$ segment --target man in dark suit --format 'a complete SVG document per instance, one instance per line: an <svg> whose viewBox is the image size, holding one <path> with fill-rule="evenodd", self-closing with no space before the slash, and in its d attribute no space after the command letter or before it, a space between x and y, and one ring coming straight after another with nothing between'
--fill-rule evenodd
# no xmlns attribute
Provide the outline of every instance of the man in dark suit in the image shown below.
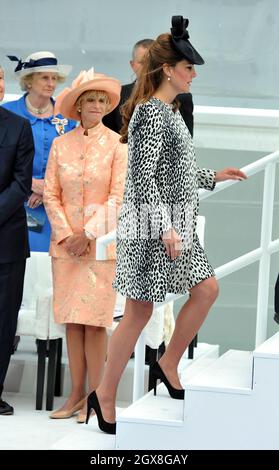
<svg viewBox="0 0 279 470"><path fill-rule="evenodd" d="M18 312L22 301L23 285L26 259L29 255L28 235L24 203L28 198L31 192L32 176L32 170L34 151L33 137L30 125L28 121L0 107L0 415L13 415L13 407L1 399L5 379L10 360L17 323ZM4 73L0 65L0 102L4 96Z"/></svg>
<svg viewBox="0 0 279 470"><path fill-rule="evenodd" d="M120 102L117 108L116 107L112 113L106 115L103 119L103 124L118 133L122 126L122 119L120 113L120 108L130 96L134 86L135 82L122 86ZM130 60L130 65L136 76L138 78L142 69L143 60L148 48L152 45L153 41L152 39L144 39L139 41L134 45L132 55L132 60ZM178 102L180 102L180 106L179 110L192 136L193 136L193 105L192 96L190 93L177 95Z"/></svg>

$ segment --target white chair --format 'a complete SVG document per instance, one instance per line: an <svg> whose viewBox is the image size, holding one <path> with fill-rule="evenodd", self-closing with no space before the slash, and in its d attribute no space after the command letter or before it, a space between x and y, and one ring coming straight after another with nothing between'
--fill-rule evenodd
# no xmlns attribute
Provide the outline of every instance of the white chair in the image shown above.
<svg viewBox="0 0 279 470"><path fill-rule="evenodd" d="M42 409L45 374L45 364L48 357L48 366L46 400L46 410L52 410L53 406L53 395L61 396L61 367L62 339L64 336L64 329L55 324L52 313L52 309L50 305L50 299L52 299L52 283L51 260L47 252L32 252L31 257L27 259L24 284L23 299L19 313L16 334L20 336L33 336L37 343L38 356L37 369L36 409Z"/></svg>

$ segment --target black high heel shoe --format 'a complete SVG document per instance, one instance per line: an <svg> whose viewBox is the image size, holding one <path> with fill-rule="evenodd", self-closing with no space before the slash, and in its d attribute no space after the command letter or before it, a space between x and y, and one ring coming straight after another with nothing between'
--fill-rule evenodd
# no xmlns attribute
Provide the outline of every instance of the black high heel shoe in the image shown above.
<svg viewBox="0 0 279 470"><path fill-rule="evenodd" d="M150 370L152 378L154 385L154 395L156 395L157 389L157 381L158 379L162 381L164 383L168 390L170 396L175 399L183 400L185 395L185 390L181 389L177 389L172 386L165 375L158 362L154 362L150 367Z"/></svg>
<svg viewBox="0 0 279 470"><path fill-rule="evenodd" d="M94 410L97 416L99 429L106 433L111 434L116 434L116 423L109 423L104 420L98 398L95 390L91 393L90 393L87 399L87 409L86 424L88 424L91 412L91 410Z"/></svg>

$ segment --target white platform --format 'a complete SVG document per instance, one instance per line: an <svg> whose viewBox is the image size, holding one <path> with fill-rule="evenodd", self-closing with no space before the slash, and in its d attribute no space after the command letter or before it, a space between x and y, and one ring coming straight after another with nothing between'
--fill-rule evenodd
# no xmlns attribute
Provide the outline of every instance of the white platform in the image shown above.
<svg viewBox="0 0 279 470"><path fill-rule="evenodd" d="M253 352L231 350L205 367L201 367L197 374L198 361L183 372L185 387L185 402L170 399L164 386L160 385L160 393L156 400L150 393L123 411L117 421L116 449L209 449L279 449L278 432L279 412L278 401L279 379L279 333L267 341Z"/></svg>
<svg viewBox="0 0 279 470"><path fill-rule="evenodd" d="M117 436L107 435L99 431L95 417L91 418L89 425L78 425L74 418L63 420L49 420L47 411L35 411L33 395L11 394L6 397L15 407L15 415L10 417L0 416L1 449L97 449L101 450L116 449L158 449L209 449L279 449L278 434L279 411L278 402L279 378L279 332L254 351L229 351L218 359L218 347L199 343L194 362L184 358L179 366L186 392L186 401L175 400L170 398L164 385L160 384L157 388L157 398L150 392L141 399L129 406L127 402L118 404L117 417ZM63 402L63 398L58 398L55 403L56 408ZM21 383L28 383L26 377Z"/></svg>
<svg viewBox="0 0 279 470"><path fill-rule="evenodd" d="M49 411L38 411L34 410L33 398L29 395L7 393L4 397L7 401L13 405L16 413L12 416L0 416L0 450L45 450L54 449L77 450L93 450L98 449L106 450L115 448L115 436L110 436L100 432L97 428L96 422L96 418L93 416L88 425L77 423L75 417L69 419L57 420L49 419ZM65 397L55 398L55 407L61 406L65 400ZM119 403L120 406L127 406L127 403ZM122 412L119 406L117 413Z"/></svg>
<svg viewBox="0 0 279 470"><path fill-rule="evenodd" d="M0 450L9 449L40 449L103 450L116 449L116 437L105 434L99 431L95 416L90 419L89 425L77 424L74 417L63 420L50 420L48 411L36 411L34 391L35 386L36 355L34 342L27 342L22 339L19 350L13 357L9 374L9 385L19 389L18 393L5 393L3 397L15 407L15 416L0 416ZM151 413L155 413L154 418L159 423L170 420L177 421L176 425L181 426L183 422L183 402L178 403L174 400L170 400L165 393L164 387L160 385L157 389L158 394L157 401L161 408L154 406L156 402L151 392L148 396L153 406L148 410L148 405L142 413L142 417L147 420ZM205 367L218 356L218 347L200 343L195 350L195 360L182 359L180 369L188 369L189 377L200 371L202 367L202 361ZM133 361L130 361L127 371L123 378L119 393L123 397L128 396L129 400L118 400L117 419L119 421L123 413L128 411L128 407L132 394L132 373ZM64 397L55 398L55 408L61 406L65 399ZM66 366L64 381L66 386L69 381L67 368ZM21 369L20 375L16 379L16 372ZM176 406L176 415L173 414ZM29 351L31 346L34 351ZM21 392L24 388L25 393Z"/></svg>

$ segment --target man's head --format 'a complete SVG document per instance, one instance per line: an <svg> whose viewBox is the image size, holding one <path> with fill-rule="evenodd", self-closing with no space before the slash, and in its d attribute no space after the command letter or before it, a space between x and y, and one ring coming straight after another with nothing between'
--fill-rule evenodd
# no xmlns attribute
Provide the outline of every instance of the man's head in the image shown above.
<svg viewBox="0 0 279 470"><path fill-rule="evenodd" d="M5 91L4 72L2 68L0 63L0 103L3 100Z"/></svg>
<svg viewBox="0 0 279 470"><path fill-rule="evenodd" d="M153 39L144 39L139 41L134 45L132 53L132 60L130 60L130 65L137 77L138 78L141 72L145 54L154 41Z"/></svg>

